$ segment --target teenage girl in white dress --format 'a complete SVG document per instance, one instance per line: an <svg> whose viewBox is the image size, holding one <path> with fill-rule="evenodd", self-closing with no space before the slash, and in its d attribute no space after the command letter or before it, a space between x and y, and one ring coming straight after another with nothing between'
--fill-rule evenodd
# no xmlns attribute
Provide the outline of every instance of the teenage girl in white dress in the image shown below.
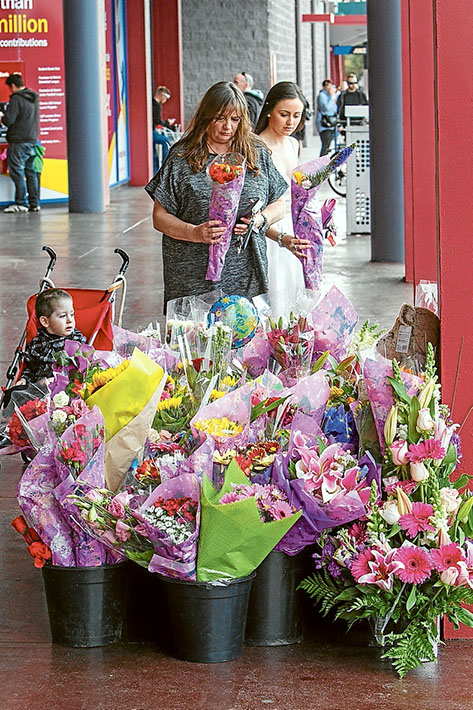
<svg viewBox="0 0 473 710"><path fill-rule="evenodd" d="M271 151L271 156L276 167L286 180L290 189L285 193L286 207L285 216L278 222L272 225L266 233L267 243L269 287L268 291L273 308L294 296L295 291L305 288L301 261L298 257L304 258L304 250L310 246L309 241L296 238L293 233L291 210L291 195L290 184L293 171L300 162L300 145L298 140L292 137L292 133L302 128L304 124L304 109L307 102L299 87L291 82L279 82L272 87L265 100L255 130Z"/></svg>

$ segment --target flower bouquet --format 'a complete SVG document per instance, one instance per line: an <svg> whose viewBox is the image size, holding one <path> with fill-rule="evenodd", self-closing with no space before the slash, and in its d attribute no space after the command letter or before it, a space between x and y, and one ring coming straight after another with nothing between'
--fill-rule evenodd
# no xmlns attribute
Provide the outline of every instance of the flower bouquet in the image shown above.
<svg viewBox="0 0 473 710"><path fill-rule="evenodd" d="M286 324L281 316L277 323L270 316L269 321L270 329L267 333L267 339L271 346L273 356L284 371L291 370L301 375L308 374L309 369L312 361L313 341L314 330L308 323L307 318L301 315L297 317L291 312Z"/></svg>
<svg viewBox="0 0 473 710"><path fill-rule="evenodd" d="M317 199L317 194L323 182L329 177L330 173L337 169L352 153L356 146L352 145L339 151L332 160L327 156L319 158L297 167L293 172L291 183L291 206L294 234L301 239L308 239L311 243L311 247L305 251L305 258L301 259L306 289L320 289L322 278L323 231L324 227L321 213ZM327 218L325 224L326 226L331 219Z"/></svg>
<svg viewBox="0 0 473 710"><path fill-rule="evenodd" d="M113 490L119 490L132 462L141 451L147 438L160 396L166 380L163 369L136 348L130 361L126 361L116 368L109 368L95 373L87 390L86 401L89 407L98 406L104 416L106 445L105 450L105 467L107 486Z"/></svg>
<svg viewBox="0 0 473 710"><path fill-rule="evenodd" d="M252 382L247 384L202 407L195 415L191 421L191 428L195 439L209 437L213 439L218 450L223 451L246 445L248 438L250 426L251 398Z"/></svg>
<svg viewBox="0 0 473 710"><path fill-rule="evenodd" d="M429 344L425 371L416 394L409 394L396 361L392 363L393 376L388 378L394 394L394 402L384 426L385 471L383 500L378 500L377 490L372 488L367 519L325 535L318 540L322 552L315 557L318 570L301 584L326 614L332 610L351 625L359 619L369 619L375 627L377 638L385 648L384 657L390 658L401 677L426 660L435 660L438 635L438 618L445 614L457 629L460 622L473 627L473 614L462 606L473 602L473 497L466 486L470 477L462 474L454 483L449 482L458 458L458 445L447 407L439 403L440 391L435 372L433 350Z"/></svg>
<svg viewBox="0 0 473 710"><path fill-rule="evenodd" d="M25 517L31 526L35 528L43 543L50 548L52 564L57 566L68 567L100 566L116 560L107 553L107 549L86 533L74 521L68 496L75 487L77 478L81 476L84 482L89 488L104 487L104 454L103 419L98 408L83 415L60 436L55 445L49 444L41 448L24 472L18 486L18 503Z"/></svg>
<svg viewBox="0 0 473 710"><path fill-rule="evenodd" d="M86 529L104 544L153 572L159 572L164 575L181 579L195 579L199 514L199 503L200 487L194 475L183 475L161 484L143 502L142 497L131 496L127 491L116 494L106 489L96 489L85 492L79 488L69 496L79 510L82 523Z"/></svg>
<svg viewBox="0 0 473 710"><path fill-rule="evenodd" d="M226 254L230 245L233 230L236 220L240 198L245 177L245 159L238 153L229 153L215 157L209 166L208 173L212 183L209 212L209 220L218 220L227 228L218 243L209 245L209 258L206 279L210 281L219 281L223 270Z"/></svg>
<svg viewBox="0 0 473 710"><path fill-rule="evenodd" d="M0 425L0 455L8 455L23 452L27 455L32 455L38 449L45 432L49 418L47 414L48 406L48 397L43 389L34 384L29 384L26 389L12 390L10 400L2 413L2 421Z"/></svg>
<svg viewBox="0 0 473 710"><path fill-rule="evenodd" d="M288 503L283 493L273 486L249 485L247 478L235 462L232 462L227 470L223 487L218 493L207 476L203 477L201 499L202 511L197 566L197 581L240 579L250 575L300 517L300 512L295 512L295 508Z"/></svg>

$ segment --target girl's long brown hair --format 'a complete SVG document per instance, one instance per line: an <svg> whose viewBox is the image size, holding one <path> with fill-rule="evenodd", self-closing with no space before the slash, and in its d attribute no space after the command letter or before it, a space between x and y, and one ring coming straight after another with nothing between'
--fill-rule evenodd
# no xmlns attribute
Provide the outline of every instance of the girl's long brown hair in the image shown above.
<svg viewBox="0 0 473 710"><path fill-rule="evenodd" d="M241 153L246 159L246 168L258 175L258 145L264 145L252 132L246 101L244 95L237 86L229 82L222 81L215 84L207 90L195 112L186 131L176 147L180 156L186 158L193 172L202 170L207 161L209 155L207 130L213 119L231 114L235 110L240 117L240 121L233 140L232 150Z"/></svg>

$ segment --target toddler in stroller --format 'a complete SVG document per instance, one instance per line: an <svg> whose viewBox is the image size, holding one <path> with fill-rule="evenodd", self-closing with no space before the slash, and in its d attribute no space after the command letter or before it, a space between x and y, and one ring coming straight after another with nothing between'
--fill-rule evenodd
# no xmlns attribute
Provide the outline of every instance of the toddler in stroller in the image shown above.
<svg viewBox="0 0 473 710"><path fill-rule="evenodd" d="M75 327L74 305L70 294L61 289L55 288L43 290L38 296L35 303L35 314L40 326L37 334L26 346L24 357L26 366L17 384L21 385L38 382L42 384L53 375L52 365L56 362L55 354L64 349L64 344L67 339L85 343L87 338Z"/></svg>

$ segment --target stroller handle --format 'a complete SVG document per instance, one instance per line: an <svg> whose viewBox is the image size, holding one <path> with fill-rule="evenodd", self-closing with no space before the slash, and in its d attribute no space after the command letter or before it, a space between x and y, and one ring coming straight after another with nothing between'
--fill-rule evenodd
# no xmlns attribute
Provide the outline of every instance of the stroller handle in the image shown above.
<svg viewBox="0 0 473 710"><path fill-rule="evenodd" d="M124 275L129 265L129 257L127 253L123 250L119 248L114 249L114 253L117 253L122 258L123 262L118 273L120 275Z"/></svg>
<svg viewBox="0 0 473 710"><path fill-rule="evenodd" d="M47 277L51 273L54 268L56 262L57 256L54 250L50 247L46 245L42 247L42 250L47 252L50 258L50 260L47 269Z"/></svg>

